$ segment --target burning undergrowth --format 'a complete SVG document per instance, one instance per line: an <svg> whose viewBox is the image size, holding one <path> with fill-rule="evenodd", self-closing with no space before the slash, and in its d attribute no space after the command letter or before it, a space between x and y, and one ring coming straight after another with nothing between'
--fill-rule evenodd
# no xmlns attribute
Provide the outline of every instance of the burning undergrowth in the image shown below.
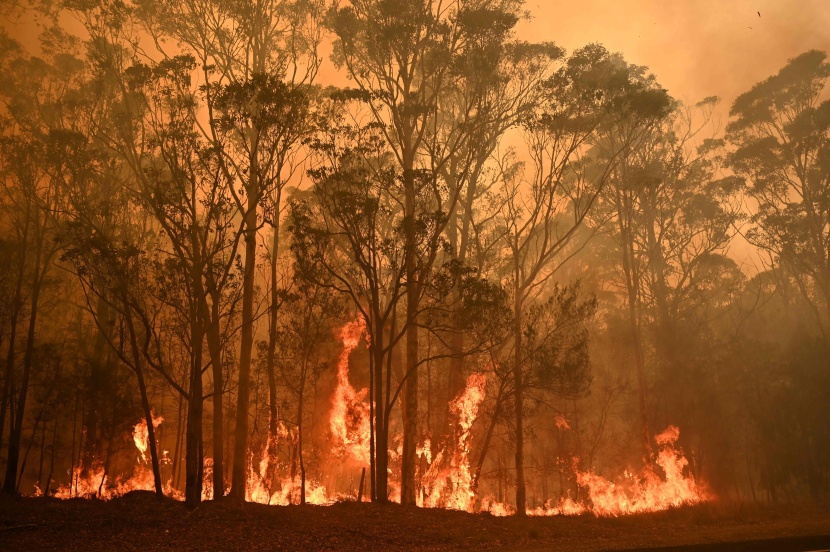
<svg viewBox="0 0 830 552"><path fill-rule="evenodd" d="M579 470L579 458L573 458L571 465L582 499L566 497L548 500L543 507L529 508L526 513L531 516L577 515L589 513L599 516L618 516L659 511L708 501L712 496L688 471L688 461L677 445L680 429L671 425L654 438L658 449L654 459L635 472L627 470L614 479L608 479L591 470ZM487 392L488 374L481 372L470 375L463 390L449 404L453 427L442 445L437 447L427 439L417 449L422 468L416 505L426 508L442 508L470 512L487 512L496 516L515 515L515 506L489 495L479 496L470 460L473 430ZM343 347L337 362L337 379L328 414L330 461L360 469L368 468L370 459L371 423L367 389L356 390L349 380L349 357L365 336L366 330L362 318L342 327L340 337ZM325 505L356 499L355 495L329 490L323 482L325 473L307 477L291 466L269 457L267 445L249 461L246 498L250 502L275 505L306 504ZM108 500L136 490L152 491L154 487L146 421L141 419L133 428L133 442L138 453L131 475L113 477L101 463L76 467L72 472L71 482L58 487L53 496L62 499L78 497ZM205 458L202 499L212 499L212 459ZM282 424L277 438L289 447L297 445L297 431ZM164 494L183 501L183 493L175 488L171 479L163 484ZM390 468L390 499L398 501L400 486ZM557 415L556 427L564 431L572 431L565 416ZM171 463L167 450L161 452L161 464ZM158 428L164 421L162 417L153 415L153 427ZM392 436L391 442L400 445L400 436ZM394 459L400 451L390 449L390 458ZM43 494L36 488L35 495Z"/></svg>

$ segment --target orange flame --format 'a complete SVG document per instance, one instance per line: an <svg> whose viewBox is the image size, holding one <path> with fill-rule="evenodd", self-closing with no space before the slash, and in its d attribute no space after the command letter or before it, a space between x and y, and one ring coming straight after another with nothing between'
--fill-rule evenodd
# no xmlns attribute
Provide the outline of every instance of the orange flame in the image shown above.
<svg viewBox="0 0 830 552"><path fill-rule="evenodd" d="M134 427L133 432L133 440L140 454L142 462L146 462L147 458L146 454L149 447L149 440L148 429L146 419L142 418ZM151 413L153 429L157 428L165 419L161 416L157 416L153 413Z"/></svg>
<svg viewBox="0 0 830 552"><path fill-rule="evenodd" d="M535 516L576 515L590 512L597 516L616 516L656 511L710 500L708 492L696 482L693 476L683 474L689 462L676 447L680 430L674 426L670 426L654 438L659 448L654 466L645 466L639 476L626 472L613 482L590 471L579 471L577 457L572 460L578 486L586 490L586 499L576 500L569 497L548 501L543 507L527 510L527 514ZM435 453L429 438L416 450L426 467L420 481L419 506L472 512L476 510L476 495L469 463L472 429L485 396L487 378L485 373L475 373L468 378L465 388L449 405L455 420L453 435L446 447ZM349 383L349 357L365 335L365 322L359 317L343 327L340 333L343 349L339 357L336 388L333 396L329 422L334 454L340 459L349 458L364 465L369 463L370 420L367 388L357 391ZM71 482L57 488L55 497L65 499L75 497L110 499L134 490L154 490L154 480L148 457L149 439L146 421L141 419L133 428L133 441L139 453L137 463L129 477L117 477L113 480L99 461L86 468L78 466L73 469ZM248 469L246 496L248 501L266 504L284 505L300 503L301 476L273 475L287 470L274 458L269 458L267 445L262 451L257 463L252 456ZM338 495L313 478L307 478L305 484L306 503L326 506L342 499L353 500L354 496ZM487 496L482 498L478 510L497 516L512 515L516 511L512 505ZM212 499L213 462L205 457L202 500ZM389 450L390 464L398 462L402 451L401 435L392 435L389 443L398 443ZM296 447L298 433L281 424L278 439ZM553 422L560 431L571 431L571 425L563 414L557 414ZM184 495L168 482L163 485L164 494L183 501ZM389 478L390 499L400 500L400 482ZM152 415L153 428L157 428L163 421L163 417ZM168 452L162 450L161 463L169 463ZM35 494L41 496L42 492L36 485Z"/></svg>
<svg viewBox="0 0 830 552"><path fill-rule="evenodd" d="M529 515L549 516L554 515L573 515L590 512L597 516L616 516L665 510L674 507L697 504L709 500L709 495L695 480L691 474L687 476L682 473L688 464L687 458L674 447L679 437L679 429L675 426L670 426L654 438L660 449L655 462L663 471L665 478L659 476L651 466L645 467L641 476L637 476L627 471L616 482L612 482L590 471L584 472L577 471L577 483L588 491L588 503L580 503L567 498L561 500L557 503L548 503L545 507L527 511Z"/></svg>
<svg viewBox="0 0 830 552"><path fill-rule="evenodd" d="M349 382L349 356L359 343L366 329L363 317L359 315L356 319L343 327L340 333L343 348L338 361L337 377L338 383L332 401L332 409L330 419L330 426L335 448L340 454L347 454L360 463L368 466L370 459L370 430L369 407L366 401L368 389L356 391Z"/></svg>
<svg viewBox="0 0 830 552"><path fill-rule="evenodd" d="M425 453L426 459L430 466L422 478L421 484L424 492L419 501L420 505L428 507L439 507L472 512L475 504L475 494L472 488L472 477L469 464L469 444L472 426L478 415L478 409L485 396L486 375L475 373L468 378L465 388L459 396L450 403L450 410L456 417L458 426L449 456L449 465L445 467L445 450L440 451L431 463L429 455ZM428 441L423 448L425 452L429 450Z"/></svg>

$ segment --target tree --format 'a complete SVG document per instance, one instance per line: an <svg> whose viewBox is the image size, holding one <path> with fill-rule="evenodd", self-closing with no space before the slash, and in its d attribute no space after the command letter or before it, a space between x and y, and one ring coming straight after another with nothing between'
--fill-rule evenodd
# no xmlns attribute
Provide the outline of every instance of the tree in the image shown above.
<svg viewBox="0 0 830 552"><path fill-rule="evenodd" d="M830 318L830 174L830 100L825 99L826 84L830 75L830 66L824 52L812 50L792 59L776 74L756 85L736 99L730 111L731 120L727 127L727 139L736 148L729 158L729 165L737 174L748 179L747 193L755 205L751 228L747 233L748 240L763 251L767 251L793 274L801 291L812 305L817 324L826 340Z"/></svg>
<svg viewBox="0 0 830 552"><path fill-rule="evenodd" d="M736 197L742 187L736 178L719 178L723 140L702 135L709 129L716 98L709 98L692 107L678 106L644 135L638 147L625 156L613 173L598 203L595 220L600 224L607 223L615 242L618 284L625 301L637 380L644 459L652 461L648 380L646 375L648 351L655 350L656 371L662 380L677 390L694 364L689 357L692 348L684 348L683 335L697 335L704 329L690 325L707 322L693 319L708 300L713 306L718 293L730 294L740 279L726 277L737 272L733 262L723 257L741 215Z"/></svg>
<svg viewBox="0 0 830 552"><path fill-rule="evenodd" d="M0 144L2 163L3 192L2 205L15 231L15 289L11 306L10 331L4 375L4 389L0 411L0 428L4 427L7 408L11 408L9 447L3 491L13 493L17 491L21 441L35 348L36 332L46 278L53 269L58 246L54 238L59 233L62 222L61 214L65 199L65 188L61 175L64 164L71 164L75 153L68 141L64 126L73 123L73 110L66 107L79 73L80 61L70 55L55 54L50 62L34 57L26 58L18 44L4 39L4 59L9 65L3 68L8 76L0 92L7 114L2 121ZM27 311L28 317L18 388L15 382L18 361L16 336L19 322Z"/></svg>
<svg viewBox="0 0 830 552"><path fill-rule="evenodd" d="M455 210L462 189L457 185L447 188L440 179L445 167L476 135L481 95L488 91L473 71L464 71L464 65L474 60L486 64L494 61L481 53L494 46L497 56L500 45L509 38L520 14L520 2L511 0L480 2L457 0L447 3L430 0L355 0L331 11L330 26L336 35L334 61L344 68L369 101L368 106L392 151L399 171L404 193L406 304L405 388L403 402L402 504L415 504L416 449L418 436L419 330L417 318L425 282L433 268L449 213ZM462 89L462 83L470 84L475 96L456 103L453 109L438 113L441 99ZM420 224L427 218L433 219L425 239L419 242ZM424 203L417 201L425 189L431 200ZM469 170L469 163L460 163L462 170ZM459 185L467 179L454 175ZM467 148L465 157L469 158L471 150Z"/></svg>
<svg viewBox="0 0 830 552"><path fill-rule="evenodd" d="M317 49L321 39L318 24L322 7L321 0L290 1L272 0L257 3L195 0L189 2L141 2L141 15L145 29L160 43L165 36L174 37L198 61L203 81L208 125L200 127L201 134L217 151L219 164L242 220L238 231L243 234L245 255L242 285L242 312L238 386L231 494L236 500L244 500L247 477L250 377L254 340L254 319L255 271L257 260L257 237L261 224L261 205L270 198L274 239L278 239L281 191L285 181L284 170L292 152L299 146L303 134L300 116L304 104L290 103L291 99L306 98L302 91L313 83L319 67ZM278 304L272 289L272 320ZM273 382L273 353L267 369ZM272 418L275 411L276 394L271 392ZM276 422L271 422L272 438L276 439ZM215 413L221 408L214 402ZM214 431L222 427L218 421ZM274 102L289 101L286 105Z"/></svg>
<svg viewBox="0 0 830 552"><path fill-rule="evenodd" d="M343 125L336 106L312 146L321 158L310 173L315 183L312 199L293 202L291 215L292 247L297 273L303 279L331 288L349 298L364 320L369 339L370 375L370 478L372 499L383 503L388 500L388 446L390 415L402 384L393 393L392 352L403 333L397 325L397 304L404 294L402 190L397 181L398 174L377 125L371 124L363 128Z"/></svg>
<svg viewBox="0 0 830 552"><path fill-rule="evenodd" d="M524 387L523 378L526 351L523 342L525 305L553 275L558 267L568 258L568 247L580 247L572 242L621 158L638 143L645 131L662 118L670 105L667 94L642 67L630 66L618 55L609 54L602 46L591 45L573 53L563 66L546 83L546 101L540 105L536 119L529 124L526 136L532 165L529 177L526 181L518 163L504 163L505 180L501 198L500 232L507 251L505 264L512 293L513 313L513 384L516 440L515 457L517 490L516 495L517 515L525 515L526 496L524 472ZM588 180L580 160L592 148L607 154L595 180Z"/></svg>

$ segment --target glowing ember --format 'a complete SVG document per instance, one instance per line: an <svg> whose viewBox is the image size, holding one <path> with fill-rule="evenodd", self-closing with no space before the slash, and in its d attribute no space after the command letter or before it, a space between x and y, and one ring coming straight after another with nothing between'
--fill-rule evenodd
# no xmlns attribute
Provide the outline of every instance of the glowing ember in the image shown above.
<svg viewBox="0 0 830 552"><path fill-rule="evenodd" d="M340 335L343 346L338 362L337 377L338 383L332 401L332 409L330 419L330 427L336 450L342 454L347 454L360 463L366 465L370 463L370 431L369 408L366 398L369 390L365 388L358 392L349 383L349 356L359 343L365 331L365 322L360 314L354 321L347 324L342 328Z"/></svg>

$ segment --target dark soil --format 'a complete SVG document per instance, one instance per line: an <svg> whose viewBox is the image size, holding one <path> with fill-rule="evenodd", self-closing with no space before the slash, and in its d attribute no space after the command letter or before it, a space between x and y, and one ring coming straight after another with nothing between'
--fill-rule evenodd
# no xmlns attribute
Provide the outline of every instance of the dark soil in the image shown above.
<svg viewBox="0 0 830 552"><path fill-rule="evenodd" d="M79 499L66 501L40 498L0 497L0 550L142 550L304 550L555 550L584 551L652 549L729 551L736 550L811 550L830 548L830 507L817 505L796 507L765 508L711 504L653 514L614 518L596 518L592 516L516 519L448 511L368 504L344 503L328 507L302 506L281 507L252 504L237 505L226 501L204 503L194 511L173 500L160 500L147 492L135 492L109 502Z"/></svg>

